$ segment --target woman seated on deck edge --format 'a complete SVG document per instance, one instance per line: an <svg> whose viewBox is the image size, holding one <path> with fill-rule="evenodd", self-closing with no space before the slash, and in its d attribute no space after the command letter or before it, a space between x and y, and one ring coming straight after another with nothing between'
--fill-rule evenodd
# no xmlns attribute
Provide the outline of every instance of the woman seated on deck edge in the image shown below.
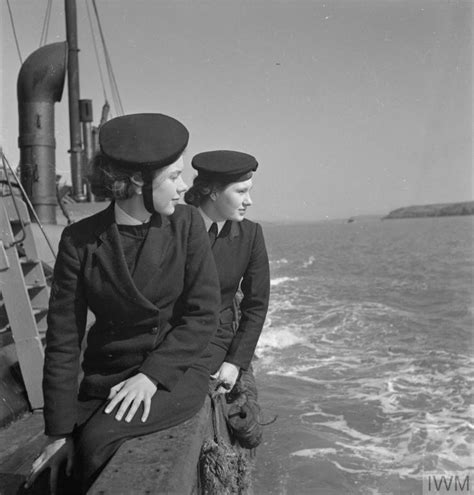
<svg viewBox="0 0 474 495"><path fill-rule="evenodd" d="M252 185L252 176L259 164L252 155L236 151L218 150L200 153L193 157L192 166L199 172L193 181L193 185L185 194L185 202L198 207L208 231L219 277L221 292L221 302L219 326L206 351L206 356L210 363L209 367L216 380L218 392L229 392L234 386L239 376L244 373L247 382L253 383L254 379L251 370L251 361L264 324L269 302L270 284L269 263L261 225L244 218L248 208L252 203L250 192ZM240 287L243 297L240 303L240 319L236 325L234 301Z"/></svg>
<svg viewBox="0 0 474 495"><path fill-rule="evenodd" d="M84 494L108 460L125 440L171 427L192 417L202 406L208 390L209 369L198 361L217 326L220 300L219 287L215 264L201 216L194 208L176 204L187 187L182 178L183 161L181 156L188 142L188 131L179 121L161 114L136 114L115 118L101 126L99 138L101 152L94 162L92 181L93 193L113 199L104 211L66 227L62 235L55 269L49 309L43 385L46 446L32 467L27 486L46 468L51 468L50 486L54 493L59 466L66 463L68 473L72 472L75 486ZM79 361L88 308L94 313L96 321L89 331L82 365L84 374L78 390Z"/></svg>

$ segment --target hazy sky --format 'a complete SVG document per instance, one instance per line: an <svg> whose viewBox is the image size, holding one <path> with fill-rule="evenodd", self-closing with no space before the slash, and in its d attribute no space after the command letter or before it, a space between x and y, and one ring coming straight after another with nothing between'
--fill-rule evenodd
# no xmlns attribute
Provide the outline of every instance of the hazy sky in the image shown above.
<svg viewBox="0 0 474 495"><path fill-rule="evenodd" d="M185 159L188 167L185 178L191 179L190 159L195 153L210 149L236 149L254 154L261 165L255 176L254 201L250 218L264 220L313 220L383 212L405 205L468 200L473 198L472 165L472 5L470 1L329 0L323 1L293 0L212 1L180 0L96 0L125 112L163 112L181 119L192 135ZM20 66L5 0L0 0L2 24L1 39L2 96L1 107L1 145L12 163L18 163L16 81ZM81 86L81 97L93 99L95 121L99 119L104 98L84 0L78 3ZM39 46L47 0L10 0L23 60ZM67 90L56 108L58 174L69 175L67 115ZM47 42L65 40L63 1L54 0Z"/></svg>

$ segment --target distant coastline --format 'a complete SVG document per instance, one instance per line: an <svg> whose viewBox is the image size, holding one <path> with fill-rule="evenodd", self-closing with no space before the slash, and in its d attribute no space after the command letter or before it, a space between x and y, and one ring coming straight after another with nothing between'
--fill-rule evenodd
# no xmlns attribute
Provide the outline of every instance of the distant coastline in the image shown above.
<svg viewBox="0 0 474 495"><path fill-rule="evenodd" d="M474 215L474 201L466 201L466 202L438 204L420 205L410 206L396 209L392 211L387 215L382 218L382 220L389 219L414 218L423 217L457 216L464 215Z"/></svg>
<svg viewBox="0 0 474 495"><path fill-rule="evenodd" d="M399 208L391 211L387 214L382 213L354 215L349 217L321 218L317 218L312 220L306 219L277 219L271 220L254 218L250 217L251 220L261 223L263 227L270 227L312 225L314 224L365 223L389 219L419 218L430 217L463 216L474 215L474 200L454 203L444 203L421 205L415 205Z"/></svg>

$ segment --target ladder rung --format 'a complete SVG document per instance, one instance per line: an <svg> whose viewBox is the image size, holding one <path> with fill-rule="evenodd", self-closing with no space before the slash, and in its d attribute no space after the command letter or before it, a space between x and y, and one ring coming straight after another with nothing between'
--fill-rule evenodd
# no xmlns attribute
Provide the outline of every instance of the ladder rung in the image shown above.
<svg viewBox="0 0 474 495"><path fill-rule="evenodd" d="M26 285L27 290L29 291L33 291L42 289L47 287L47 285L39 282L35 283Z"/></svg>
<svg viewBox="0 0 474 495"><path fill-rule="evenodd" d="M10 325L9 327L8 321L5 326L0 327L0 334L2 334L9 331L10 329Z"/></svg>
<svg viewBox="0 0 474 495"><path fill-rule="evenodd" d="M20 220L18 217L11 217L9 218L10 224L17 226L17 225L21 225L22 222L25 226L30 224L31 223L29 220L23 219Z"/></svg>
<svg viewBox="0 0 474 495"><path fill-rule="evenodd" d="M41 315L47 313L48 311L48 307L33 307L33 312L35 316Z"/></svg>
<svg viewBox="0 0 474 495"><path fill-rule="evenodd" d="M36 323L36 327L38 332L40 332L40 325L42 326L41 327L45 328L45 325L42 325L42 322L46 323L45 316L46 318L48 312L48 308L33 308L33 313Z"/></svg>
<svg viewBox="0 0 474 495"><path fill-rule="evenodd" d="M29 259L21 258L20 261L21 264L24 265L37 265L41 263L40 260L36 259Z"/></svg>

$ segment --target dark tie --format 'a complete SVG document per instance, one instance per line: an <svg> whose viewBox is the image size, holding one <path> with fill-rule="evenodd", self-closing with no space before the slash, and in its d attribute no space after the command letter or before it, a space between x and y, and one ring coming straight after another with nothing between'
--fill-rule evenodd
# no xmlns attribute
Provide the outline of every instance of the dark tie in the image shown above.
<svg viewBox="0 0 474 495"><path fill-rule="evenodd" d="M211 246L211 248L214 244L218 234L218 230L217 223L213 222L208 232L210 242Z"/></svg>

